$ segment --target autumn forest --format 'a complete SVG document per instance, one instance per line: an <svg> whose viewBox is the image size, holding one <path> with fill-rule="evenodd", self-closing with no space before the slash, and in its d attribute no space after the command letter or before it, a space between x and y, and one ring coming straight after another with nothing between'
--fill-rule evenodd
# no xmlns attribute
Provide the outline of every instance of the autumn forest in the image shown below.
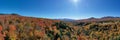
<svg viewBox="0 0 120 40"><path fill-rule="evenodd" d="M31 17L23 16L15 14L0 14L0 40L120 40L120 18L118 17L110 17L96 18L92 18L80 20L68 21L58 20L43 18L39 18Z"/></svg>

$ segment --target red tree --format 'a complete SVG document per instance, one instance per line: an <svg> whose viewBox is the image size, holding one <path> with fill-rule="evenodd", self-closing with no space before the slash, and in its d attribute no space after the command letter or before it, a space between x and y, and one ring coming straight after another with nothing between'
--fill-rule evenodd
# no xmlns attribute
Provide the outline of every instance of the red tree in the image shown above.
<svg viewBox="0 0 120 40"><path fill-rule="evenodd" d="M2 26L0 24L0 33L2 30Z"/></svg>

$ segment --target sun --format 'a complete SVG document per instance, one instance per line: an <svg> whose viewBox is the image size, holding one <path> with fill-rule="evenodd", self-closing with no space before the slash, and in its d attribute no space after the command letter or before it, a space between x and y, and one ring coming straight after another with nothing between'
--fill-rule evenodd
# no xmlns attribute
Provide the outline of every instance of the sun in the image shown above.
<svg viewBox="0 0 120 40"><path fill-rule="evenodd" d="M81 0L69 0L73 3L77 3Z"/></svg>
<svg viewBox="0 0 120 40"><path fill-rule="evenodd" d="M73 0L74 3L78 3L78 0Z"/></svg>
<svg viewBox="0 0 120 40"><path fill-rule="evenodd" d="M78 4L80 0L71 0L71 1L75 7L78 7Z"/></svg>

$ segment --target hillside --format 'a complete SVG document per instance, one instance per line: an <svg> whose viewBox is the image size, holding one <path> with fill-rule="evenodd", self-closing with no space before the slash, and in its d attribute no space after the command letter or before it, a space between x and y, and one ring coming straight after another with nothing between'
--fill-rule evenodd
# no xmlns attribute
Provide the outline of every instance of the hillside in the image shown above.
<svg viewBox="0 0 120 40"><path fill-rule="evenodd" d="M65 22L63 21L50 19L44 18L39 18L31 17L23 16L16 14L0 14L0 40L120 40L120 18L118 17L110 17L96 18L92 18L80 20L74 20L74 22L68 22L70 21Z"/></svg>
<svg viewBox="0 0 120 40"><path fill-rule="evenodd" d="M55 23L59 23L61 21L57 20L53 20L44 18L38 18L30 17L22 16L14 14L0 14L0 34L1 32L0 38L1 40L1 36L5 35L4 36L5 38L3 39L8 40L16 39L23 40L29 40L30 37L33 37L38 38L32 35L34 35L38 36L39 35L40 37L40 33L42 35L41 33L45 33L46 30L49 29L47 30L52 30L51 27L54 26ZM37 34L33 34L37 32L38 32ZM46 28L48 29L45 29Z"/></svg>

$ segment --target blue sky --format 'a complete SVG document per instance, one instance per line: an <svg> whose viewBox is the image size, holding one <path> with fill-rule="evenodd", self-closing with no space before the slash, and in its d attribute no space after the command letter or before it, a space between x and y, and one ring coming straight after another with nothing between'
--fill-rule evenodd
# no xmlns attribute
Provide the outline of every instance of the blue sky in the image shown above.
<svg viewBox="0 0 120 40"><path fill-rule="evenodd" d="M73 0L0 0L0 13L17 13L24 16L31 16L35 17L50 18L54 19L57 18L64 18L79 19L83 19L93 17L98 17L96 18L107 16L119 16L120 18L120 0L78 0L78 2L76 3L73 2Z"/></svg>

